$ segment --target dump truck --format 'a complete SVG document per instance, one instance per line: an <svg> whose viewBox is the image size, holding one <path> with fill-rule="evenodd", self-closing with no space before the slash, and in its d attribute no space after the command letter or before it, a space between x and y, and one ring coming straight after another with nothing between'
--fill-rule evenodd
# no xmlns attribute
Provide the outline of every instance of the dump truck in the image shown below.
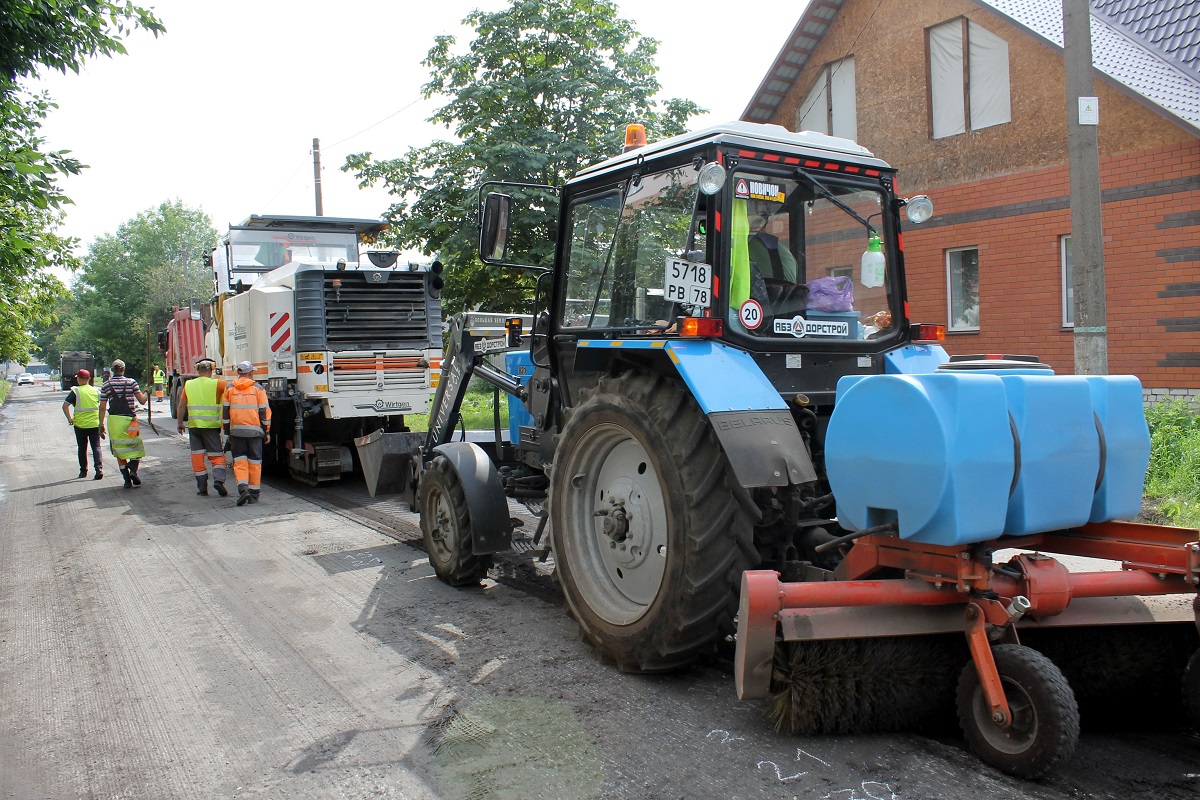
<svg viewBox="0 0 1200 800"><path fill-rule="evenodd" d="M184 382L196 376L195 366L198 360L206 356L205 345L206 328L211 324L211 316L208 312L209 306L193 300L187 307L172 307L172 316L164 330L158 334L158 350L163 357L167 382L165 388L168 398L171 415L175 418Z"/></svg>
<svg viewBox="0 0 1200 800"><path fill-rule="evenodd" d="M425 413L441 373L441 263L401 264L397 250L368 249L388 225L376 220L316 216L252 215L229 231L205 260L214 270L215 296L204 348L226 377L232 378L240 361L252 362L255 379L265 386L272 413L272 436L263 461L287 466L292 476L313 485L336 481L356 468L354 440L373 435L378 448L401 454L413 451L423 438L405 425L406 415Z"/></svg>
<svg viewBox="0 0 1200 800"><path fill-rule="evenodd" d="M95 378L95 358L90 352L82 351L68 351L60 354L60 375L62 388L68 391L75 383L75 375L81 369L87 369Z"/></svg>
<svg viewBox="0 0 1200 800"><path fill-rule="evenodd" d="M934 214L929 198L897 196L894 169L851 140L739 121L640 146L635 129L625 153L585 169L560 187L494 182L479 187L480 256L485 263L538 273L535 307L527 314L471 312L451 318L443 373L417 463L402 474L436 575L454 586L476 584L515 537L508 501L522 500L539 516L533 544L550 556L569 612L603 659L634 673L682 668L733 643L734 679L740 698L766 698L779 727L799 734L913 727L933 710L954 715L981 759L1015 776L1042 776L1071 755L1079 737L1079 702L1097 698L1102 715L1125 690L1147 703L1151 678L1164 680L1174 709L1181 689L1200 708L1196 586L1200 576L1198 531L1122 522L1138 516L1150 447L1140 384L1135 377L1057 375L1035 357L1018 354L947 355L943 326L909 319L901 220L920 225ZM511 432L487 442L457 441L454 433L466 384L480 379L508 395ZM534 264L514 252L518 219L532 209L558 207L553 261ZM1125 684L1104 683L1120 668L1133 666ZM1097 559L1111 569L1080 568L1073 559Z"/></svg>

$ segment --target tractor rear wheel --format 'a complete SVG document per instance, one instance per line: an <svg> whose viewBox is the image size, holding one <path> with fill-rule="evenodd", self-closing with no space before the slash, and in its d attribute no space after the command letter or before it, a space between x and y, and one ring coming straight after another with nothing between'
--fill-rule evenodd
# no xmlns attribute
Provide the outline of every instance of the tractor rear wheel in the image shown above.
<svg viewBox="0 0 1200 800"><path fill-rule="evenodd" d="M601 379L595 389L572 412L557 447L549 498L556 572L570 610L586 639L625 672L655 672L679 668L714 650L718 642L733 631L742 571L757 565L750 515L741 504L728 462L705 415L678 380L649 374L632 373Z"/></svg>
<svg viewBox="0 0 1200 800"><path fill-rule="evenodd" d="M1075 697L1060 670L1048 658L1028 647L1011 644L1000 644L991 649L1012 717L1011 725L1005 729L994 722L974 663L968 663L961 674L957 695L958 715L963 732L974 751L986 762L1009 774L1024 778L1039 778L1073 754L1079 738L1079 715Z"/></svg>
<svg viewBox="0 0 1200 800"><path fill-rule="evenodd" d="M422 476L418 490L417 509L420 515L420 525L430 562L439 578L452 586L477 584L494 562L491 555L477 555L473 553L471 541L471 524L463 487L449 460L443 455L438 455L430 464Z"/></svg>

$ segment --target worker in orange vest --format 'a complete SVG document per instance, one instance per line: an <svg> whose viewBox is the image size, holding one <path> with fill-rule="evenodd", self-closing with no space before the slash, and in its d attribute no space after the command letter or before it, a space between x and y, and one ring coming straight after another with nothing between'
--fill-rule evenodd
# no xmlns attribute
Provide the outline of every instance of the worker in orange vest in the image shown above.
<svg viewBox="0 0 1200 800"><path fill-rule="evenodd" d="M222 408L222 422L229 441L233 464L233 470L238 486L238 506L257 502L260 494L263 445L269 442L271 413L266 393L253 379L254 367L250 361L243 361L237 364L237 377L225 390Z"/></svg>

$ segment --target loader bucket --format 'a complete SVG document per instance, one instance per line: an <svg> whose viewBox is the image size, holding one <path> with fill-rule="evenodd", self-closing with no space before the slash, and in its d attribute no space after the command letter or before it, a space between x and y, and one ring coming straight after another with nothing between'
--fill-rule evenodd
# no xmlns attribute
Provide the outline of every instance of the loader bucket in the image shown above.
<svg viewBox="0 0 1200 800"><path fill-rule="evenodd" d="M377 430L355 440L364 478L370 495L405 493L409 492L425 434L418 432L385 433L381 430Z"/></svg>

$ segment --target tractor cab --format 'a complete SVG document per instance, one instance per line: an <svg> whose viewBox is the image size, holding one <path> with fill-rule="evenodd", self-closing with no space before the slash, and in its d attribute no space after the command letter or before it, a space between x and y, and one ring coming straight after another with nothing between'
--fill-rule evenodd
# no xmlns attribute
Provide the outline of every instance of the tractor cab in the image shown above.
<svg viewBox="0 0 1200 800"><path fill-rule="evenodd" d="M732 123L636 148L581 172L562 189L556 276L550 297L546 330L561 366L577 361L578 341L650 338L719 339L751 354L781 394L832 401L837 379L848 374L882 372L882 354L903 345L916 336L905 317L899 209L908 204L915 222L929 218L929 199L897 200L893 188L893 169L852 141L810 132L792 133L780 127ZM508 207L507 197L493 193L484 203L482 254L502 264L508 226L494 218ZM802 381L796 367L807 368ZM803 353L816 356L805 364Z"/></svg>

